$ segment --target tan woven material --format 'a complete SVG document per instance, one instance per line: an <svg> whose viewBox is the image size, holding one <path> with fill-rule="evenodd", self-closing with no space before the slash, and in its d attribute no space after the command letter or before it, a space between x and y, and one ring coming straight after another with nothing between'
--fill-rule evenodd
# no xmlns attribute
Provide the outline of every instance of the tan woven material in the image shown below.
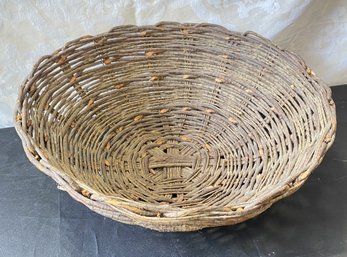
<svg viewBox="0 0 347 257"><path fill-rule="evenodd" d="M230 31L220 26L209 24L183 24L166 22L150 26L120 26L100 35L83 37L68 43L61 49L40 59L20 89L16 114L16 127L28 157L38 168L57 182L59 188L66 191L74 198L100 214L125 223L134 224L161 231L190 231L204 228L238 223L255 216L268 208L276 201L292 193L300 187L319 163L334 140L336 125L335 109L330 90L297 55L280 48L253 32L239 33Z"/></svg>

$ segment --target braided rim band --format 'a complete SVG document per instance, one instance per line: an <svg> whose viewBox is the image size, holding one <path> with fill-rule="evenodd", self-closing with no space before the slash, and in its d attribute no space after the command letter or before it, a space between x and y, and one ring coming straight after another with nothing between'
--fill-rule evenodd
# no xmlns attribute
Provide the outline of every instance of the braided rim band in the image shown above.
<svg viewBox="0 0 347 257"><path fill-rule="evenodd" d="M64 47L40 59L20 88L17 106L15 127L22 141L25 152L31 162L58 183L58 188L66 191L75 199L101 215L126 223L135 224L161 231L190 231L204 228L238 223L258 215L278 200L296 191L320 162L334 140L336 128L335 106L331 96L331 91L296 54L279 48L269 41L253 32L237 33L213 24L186 24L164 22L151 26L120 26L98 36L85 36L67 43Z"/></svg>

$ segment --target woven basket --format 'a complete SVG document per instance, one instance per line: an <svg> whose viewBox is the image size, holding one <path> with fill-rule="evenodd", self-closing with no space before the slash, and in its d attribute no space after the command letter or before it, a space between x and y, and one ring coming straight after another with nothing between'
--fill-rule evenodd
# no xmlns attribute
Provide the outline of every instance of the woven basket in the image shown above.
<svg viewBox="0 0 347 257"><path fill-rule="evenodd" d="M22 140L25 152L32 163L57 182L58 188L66 191L75 199L96 212L118 221L162 231L189 231L238 223L258 215L278 200L296 191L320 162L333 141L336 127L335 105L331 97L331 91L298 56L277 46L253 32L237 33L213 24L184 24L167 22L149 26L120 26L98 36L85 36L70 42L52 54L41 58L20 89L16 113L16 129Z"/></svg>

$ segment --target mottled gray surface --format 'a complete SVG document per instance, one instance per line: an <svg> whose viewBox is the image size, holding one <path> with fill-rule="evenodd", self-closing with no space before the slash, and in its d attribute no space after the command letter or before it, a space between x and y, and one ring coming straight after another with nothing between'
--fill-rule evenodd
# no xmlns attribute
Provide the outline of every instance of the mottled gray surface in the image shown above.
<svg viewBox="0 0 347 257"><path fill-rule="evenodd" d="M337 105L338 127L336 140L323 162L299 191L292 196L277 203L263 214L240 225L205 230L189 233L161 233L112 221L94 213L79 203L73 200L64 192L57 190L55 183L48 177L39 172L25 157L20 141L13 128L0 130L0 256L48 257L53 256L75 257L104 256L148 256L152 257L161 256L169 257L178 256L233 256L237 257L252 256L264 257L277 256L281 257L292 256L311 257L324 256L343 257L347 256L347 122L347 87L333 87L334 97Z"/></svg>

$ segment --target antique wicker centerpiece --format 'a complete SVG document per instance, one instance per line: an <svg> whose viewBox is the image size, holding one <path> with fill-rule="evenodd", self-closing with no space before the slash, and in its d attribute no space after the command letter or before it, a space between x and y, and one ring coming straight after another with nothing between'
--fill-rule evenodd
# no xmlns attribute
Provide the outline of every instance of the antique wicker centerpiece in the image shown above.
<svg viewBox="0 0 347 257"><path fill-rule="evenodd" d="M40 59L20 89L16 112L16 129L22 140L25 152L33 164L56 181L59 188L66 191L75 199L96 212L121 222L138 225L161 231L190 231L204 228L238 223L253 217L267 209L276 201L296 191L320 162L333 141L336 127L335 107L331 95L331 91L297 55L279 48L268 40L252 32L240 33L230 31L220 26L209 24L184 24L167 22L149 26L120 26L98 36L85 36L67 43L64 47Z"/></svg>

